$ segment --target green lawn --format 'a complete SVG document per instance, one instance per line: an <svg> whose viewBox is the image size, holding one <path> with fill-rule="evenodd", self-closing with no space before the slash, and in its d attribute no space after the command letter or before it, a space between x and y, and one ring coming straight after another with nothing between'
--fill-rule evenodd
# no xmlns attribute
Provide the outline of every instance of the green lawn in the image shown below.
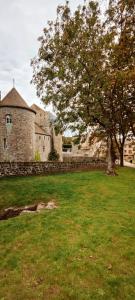
<svg viewBox="0 0 135 300"><path fill-rule="evenodd" d="M70 299L75 300L83 300L100 299L112 300L116 299L120 300L135 299L135 169L124 168L119 170L119 176L115 177L108 177L101 171L84 172L44 177L32 177L0 179L0 207L18 206L43 201L55 200L58 206L57 210L45 211L41 213L24 215L4 221L0 221L0 300L66 300Z"/></svg>

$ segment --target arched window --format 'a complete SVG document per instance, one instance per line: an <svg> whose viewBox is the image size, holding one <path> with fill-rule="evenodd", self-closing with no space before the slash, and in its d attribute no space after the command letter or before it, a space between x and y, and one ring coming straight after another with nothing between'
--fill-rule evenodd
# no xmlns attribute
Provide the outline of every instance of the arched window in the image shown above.
<svg viewBox="0 0 135 300"><path fill-rule="evenodd" d="M6 117L6 124L12 124L12 116L9 114L7 114Z"/></svg>

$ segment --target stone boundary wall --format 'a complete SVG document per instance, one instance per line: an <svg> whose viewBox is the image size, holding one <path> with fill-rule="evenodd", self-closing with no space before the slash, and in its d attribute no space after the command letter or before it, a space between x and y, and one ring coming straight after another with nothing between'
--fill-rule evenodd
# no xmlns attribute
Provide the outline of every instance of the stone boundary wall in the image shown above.
<svg viewBox="0 0 135 300"><path fill-rule="evenodd" d="M0 177L15 176L21 176L40 175L55 174L69 172L79 171L83 170L104 169L106 168L106 163L102 161L93 161L89 162L40 162L10 162L12 163L6 162L0 162Z"/></svg>
<svg viewBox="0 0 135 300"><path fill-rule="evenodd" d="M66 162L80 162L78 163L83 162L89 162L87 163L91 162L89 163L94 162L98 163L102 162L104 162L106 161L101 159L90 157L84 156L86 157L82 156L75 156L65 155L64 153L63 157L63 161Z"/></svg>

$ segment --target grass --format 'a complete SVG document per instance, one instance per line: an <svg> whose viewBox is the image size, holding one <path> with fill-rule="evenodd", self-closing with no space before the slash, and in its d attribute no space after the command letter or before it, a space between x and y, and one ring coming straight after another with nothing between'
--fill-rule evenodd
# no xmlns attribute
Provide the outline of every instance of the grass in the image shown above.
<svg viewBox="0 0 135 300"><path fill-rule="evenodd" d="M43 212L38 214L24 215L5 221L0 221L0 300L92 300L112 300L116 299L121 300L135 300L135 290L134 286L135 282L135 169L124 168L119 170L119 176L115 177L108 177L102 171L84 172L44 177L5 178L0 180L0 205L1 209L11 206L19 206L42 201L47 202L54 199L59 207L56 210Z"/></svg>

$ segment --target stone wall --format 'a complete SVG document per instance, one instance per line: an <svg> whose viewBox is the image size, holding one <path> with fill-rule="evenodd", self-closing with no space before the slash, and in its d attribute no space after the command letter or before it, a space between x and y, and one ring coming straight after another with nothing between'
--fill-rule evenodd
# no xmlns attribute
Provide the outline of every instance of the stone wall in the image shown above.
<svg viewBox="0 0 135 300"><path fill-rule="evenodd" d="M47 135L35 134L35 154L39 153L40 159L38 160L43 162L48 161L48 156L51 150L51 136Z"/></svg>
<svg viewBox="0 0 135 300"><path fill-rule="evenodd" d="M35 121L39 126L41 126L42 129L46 131L45 132L48 134L51 134L51 131L49 117L49 112L47 112L42 109L35 104L34 104L30 107L36 112Z"/></svg>
<svg viewBox="0 0 135 300"><path fill-rule="evenodd" d="M29 110L24 108L10 107L0 107L0 161L32 161L34 160L35 146L35 113ZM12 120L11 124L7 124L6 121L6 115L10 115Z"/></svg>
<svg viewBox="0 0 135 300"><path fill-rule="evenodd" d="M11 176L22 176L37 175L41 175L54 174L68 172L83 170L104 169L106 168L106 163L102 161L92 161L90 162L10 162L12 163L4 162L0 162L0 177Z"/></svg>
<svg viewBox="0 0 135 300"><path fill-rule="evenodd" d="M83 162L81 163L85 162L89 163L94 162L101 162L103 161L104 163L104 160L103 160L96 158L84 156L71 156L66 153L63 153L63 161L66 162Z"/></svg>

